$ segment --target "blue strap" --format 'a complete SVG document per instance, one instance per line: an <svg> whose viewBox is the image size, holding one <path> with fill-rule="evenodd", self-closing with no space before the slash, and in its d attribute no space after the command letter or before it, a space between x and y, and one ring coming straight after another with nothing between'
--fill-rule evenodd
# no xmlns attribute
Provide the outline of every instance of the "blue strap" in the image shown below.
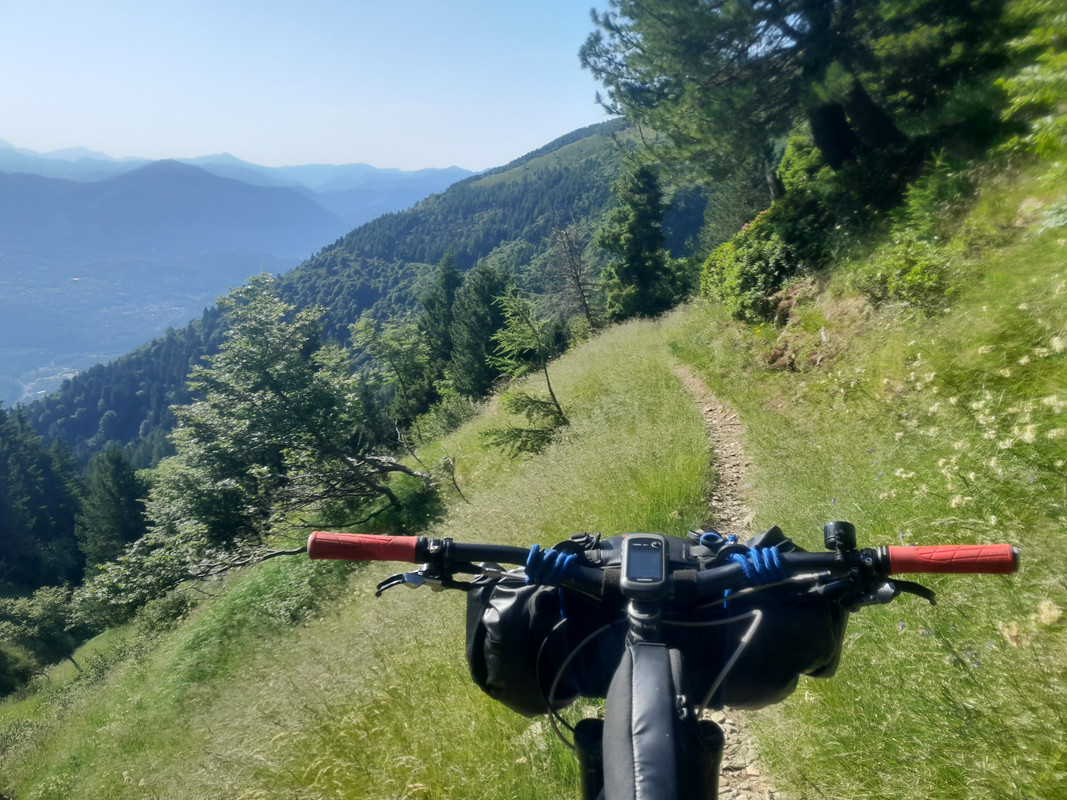
<svg viewBox="0 0 1067 800"><path fill-rule="evenodd" d="M568 554L552 549L543 550L536 544L531 547L525 566L525 581L526 585L535 584L541 584L553 586L558 586L566 576L577 557L574 553Z"/></svg>
<svg viewBox="0 0 1067 800"><path fill-rule="evenodd" d="M787 579L788 575L781 562L777 547L769 547L765 548L753 548L744 553L731 553L726 557L731 561L740 565L747 579L754 584L770 583Z"/></svg>

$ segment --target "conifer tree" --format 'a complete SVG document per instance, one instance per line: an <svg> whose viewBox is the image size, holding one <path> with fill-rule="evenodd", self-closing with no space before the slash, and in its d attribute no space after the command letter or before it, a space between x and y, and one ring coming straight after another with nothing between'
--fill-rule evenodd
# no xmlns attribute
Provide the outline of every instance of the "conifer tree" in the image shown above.
<svg viewBox="0 0 1067 800"><path fill-rule="evenodd" d="M119 449L112 447L93 456L86 470L86 495L75 524L78 546L85 558L87 568L115 559L126 545L140 538L148 530L144 509L144 501L148 493L148 482L138 475Z"/></svg>
<svg viewBox="0 0 1067 800"><path fill-rule="evenodd" d="M662 224L665 207L658 179L654 170L645 164L621 177L612 188L621 202L597 236L597 244L615 256L603 273L603 283L608 315L616 321L638 316L655 316L670 308L677 299L677 282L664 246L665 239Z"/></svg>
<svg viewBox="0 0 1067 800"><path fill-rule="evenodd" d="M466 397L479 398L489 394L495 380L502 374L499 367L493 365L492 358L498 354L498 348L492 337L505 325L503 309L496 301L508 293L510 282L508 275L482 262L467 273L462 286L456 292L453 308L453 320L450 329L452 341L452 359L446 371L446 377L455 391Z"/></svg>
<svg viewBox="0 0 1067 800"><path fill-rule="evenodd" d="M667 158L701 165L713 176L728 174L736 163L771 151L767 144L784 136L799 121L805 121L825 162L836 169L866 150L909 159L911 141L899 123L905 115L911 125L937 123L937 112L958 85L996 68L1003 60L1003 42L1011 34L1002 26L1004 0L760 0L752 3L733 0L610 0L608 12L593 14L597 29L581 48L581 60L607 88L606 107L666 136ZM773 173L773 160L765 165Z"/></svg>

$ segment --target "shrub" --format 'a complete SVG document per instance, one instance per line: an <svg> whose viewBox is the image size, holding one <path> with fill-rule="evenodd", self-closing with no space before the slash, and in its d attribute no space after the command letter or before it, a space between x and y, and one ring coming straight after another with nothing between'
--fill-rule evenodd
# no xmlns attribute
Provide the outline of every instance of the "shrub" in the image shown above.
<svg viewBox="0 0 1067 800"><path fill-rule="evenodd" d="M797 271L801 261L795 249L784 242L769 218L769 212L763 212L731 239L713 251L703 265L701 280L701 293L719 301L736 318L754 321L769 318L775 309L770 297L778 290L785 280Z"/></svg>
<svg viewBox="0 0 1067 800"><path fill-rule="evenodd" d="M11 643L0 641L0 697L11 693L28 682L35 672L36 668L33 657L26 650Z"/></svg>
<svg viewBox="0 0 1067 800"><path fill-rule="evenodd" d="M936 155L928 166L927 171L906 190L898 216L912 228L920 238L934 238L946 235L950 226L958 220L975 196L976 185L959 164L951 164L942 153Z"/></svg>
<svg viewBox="0 0 1067 800"><path fill-rule="evenodd" d="M936 307L953 293L952 280L954 270L949 257L941 248L910 233L897 238L893 245L877 254L869 264L856 273L853 279L854 287L873 304L877 305L892 301L928 309Z"/></svg>

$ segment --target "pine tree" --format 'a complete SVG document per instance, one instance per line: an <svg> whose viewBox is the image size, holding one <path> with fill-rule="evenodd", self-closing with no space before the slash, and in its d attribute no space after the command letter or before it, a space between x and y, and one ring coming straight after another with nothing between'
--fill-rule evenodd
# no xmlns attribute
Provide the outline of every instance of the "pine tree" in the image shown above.
<svg viewBox="0 0 1067 800"><path fill-rule="evenodd" d="M593 15L598 27L580 51L582 61L607 88L606 107L667 137L656 143L671 160L700 165L716 178L731 173L734 164L772 153L768 144L785 136L799 120L806 122L825 163L836 169L868 150L901 160L911 158L911 141L899 122L905 115L912 131L917 123L937 127L939 111L959 84L991 71L1003 62L1003 42L1012 34L1002 25L1004 0L881 0L775 0L771 2L738 2L734 0L610 0L608 12ZM773 173L773 159L764 164Z"/></svg>
<svg viewBox="0 0 1067 800"><path fill-rule="evenodd" d="M433 286L418 299L423 311L418 320L419 327L425 338L429 351L429 357L435 380L443 376L445 366L451 359L453 346L451 329L453 318L453 307L456 293L463 284L463 275L458 269L452 256L448 255L439 262Z"/></svg>
<svg viewBox="0 0 1067 800"><path fill-rule="evenodd" d="M452 341L452 359L446 371L446 378L457 393L470 398L481 398L489 393L495 380L503 373L491 361L499 352L493 337L505 324L504 313L497 300L509 293L510 281L506 274L481 262L467 274L462 285L456 293L453 308L453 320L450 330Z"/></svg>
<svg viewBox="0 0 1067 800"><path fill-rule="evenodd" d="M622 204L609 216L606 224L597 235L597 244L615 257L604 271L603 283L608 315L616 321L638 316L655 316L670 308L678 298L677 282L664 247L665 241L662 224L665 207L658 179L652 167L643 165L622 177L612 188Z"/></svg>
<svg viewBox="0 0 1067 800"><path fill-rule="evenodd" d="M113 560L125 546L143 536L148 528L143 505L149 489L147 480L139 476L120 451L113 447L98 453L91 459L86 471L86 494L75 527L79 547L85 558L87 568Z"/></svg>

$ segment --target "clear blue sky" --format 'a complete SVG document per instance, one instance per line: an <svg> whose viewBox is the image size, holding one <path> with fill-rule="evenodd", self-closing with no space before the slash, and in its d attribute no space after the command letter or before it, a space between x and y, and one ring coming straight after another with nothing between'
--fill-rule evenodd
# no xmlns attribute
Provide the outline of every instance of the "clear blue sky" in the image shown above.
<svg viewBox="0 0 1067 800"><path fill-rule="evenodd" d="M0 0L0 140L42 152L81 145L116 157L181 158L225 152L264 165L359 162L406 169L455 165L476 170L502 164L574 129L607 118L595 102L596 82L578 63L577 51L592 28L588 8L605 6L596 0L67 0Z"/></svg>

